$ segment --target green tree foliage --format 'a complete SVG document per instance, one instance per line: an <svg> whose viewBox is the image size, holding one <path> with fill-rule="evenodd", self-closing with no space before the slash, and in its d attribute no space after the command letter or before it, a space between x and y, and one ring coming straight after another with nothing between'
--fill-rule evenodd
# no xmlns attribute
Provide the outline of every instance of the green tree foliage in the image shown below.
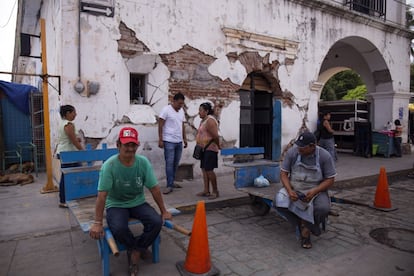
<svg viewBox="0 0 414 276"><path fill-rule="evenodd" d="M350 89L346 95L341 99L346 100L357 100L355 99L362 100L366 100L366 91L367 93L366 85L360 85L353 89Z"/></svg>
<svg viewBox="0 0 414 276"><path fill-rule="evenodd" d="M356 87L364 84L362 80L358 74L354 71L350 70L346 70L336 74L327 81L322 91L321 99L326 101L339 100L343 98L347 94L349 90L356 88Z"/></svg>
<svg viewBox="0 0 414 276"><path fill-rule="evenodd" d="M324 101L332 101L337 100L334 87L332 87L332 85L325 84L325 85L322 92L321 97Z"/></svg>

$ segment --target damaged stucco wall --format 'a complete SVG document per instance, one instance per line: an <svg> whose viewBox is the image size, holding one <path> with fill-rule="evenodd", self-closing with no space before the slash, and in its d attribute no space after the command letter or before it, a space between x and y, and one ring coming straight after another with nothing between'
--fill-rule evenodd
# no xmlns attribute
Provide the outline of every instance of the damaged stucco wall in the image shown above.
<svg viewBox="0 0 414 276"><path fill-rule="evenodd" d="M186 127L190 140L194 135L199 123L197 114L199 104L205 101L213 102L219 121L222 139L228 146L238 146L239 127L238 120L240 103L237 92L250 72L260 71L269 81L275 98L282 100L282 149L292 141L303 127L313 128L316 123L317 108L320 92L313 84L317 82L320 69L326 55L333 44L343 38L357 35L368 39L379 49L384 49L383 55L395 84L395 91L408 92L409 76L400 72L407 64L406 57L397 53L408 45L406 38L389 33L385 36L382 30L358 23L354 23L338 15L326 14L321 10L303 6L293 1L252 1L234 0L228 1L214 0L205 2L184 0L171 2L143 0L137 1L114 1L115 17L97 16L85 13L80 15L81 41L81 81L99 82L98 94L77 93L73 88L78 79L78 36L76 23L78 0L63 1L59 10L61 21L51 20L57 9L53 1L45 1L42 13L47 18L47 33L53 43L47 43L55 57L49 67L49 72L62 75L62 96L50 95L52 146L56 143L56 130L60 119L56 111L60 104L73 104L77 109L78 116L75 123L87 139L96 139L114 146L117 132L124 124L130 124L138 129L142 143L139 151L158 164L163 164L162 150L157 147L157 129L156 118L163 106L167 105L173 94L183 92L186 96ZM129 101L129 73L148 74L147 94L151 100L148 105L131 105ZM195 141L191 141L188 148L183 153L182 163L198 164L191 156ZM163 176L163 167L157 165L156 172L158 176Z"/></svg>

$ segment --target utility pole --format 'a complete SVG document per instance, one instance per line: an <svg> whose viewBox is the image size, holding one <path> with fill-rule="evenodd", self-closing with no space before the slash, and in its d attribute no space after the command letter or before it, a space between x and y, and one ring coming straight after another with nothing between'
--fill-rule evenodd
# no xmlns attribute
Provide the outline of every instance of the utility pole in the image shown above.
<svg viewBox="0 0 414 276"><path fill-rule="evenodd" d="M49 105L48 92L48 84L47 63L46 40L46 30L44 17L40 19L41 35L41 55L43 82L42 81L43 104L44 129L45 145L45 153L46 165L47 181L45 185L41 188L41 193L57 192L58 188L53 184L52 173L52 167L50 135Z"/></svg>

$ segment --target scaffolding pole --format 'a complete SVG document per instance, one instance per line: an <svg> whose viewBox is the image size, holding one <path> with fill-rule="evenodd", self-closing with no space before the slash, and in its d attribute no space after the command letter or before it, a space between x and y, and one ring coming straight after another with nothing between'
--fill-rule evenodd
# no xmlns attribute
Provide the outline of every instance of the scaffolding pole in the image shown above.
<svg viewBox="0 0 414 276"><path fill-rule="evenodd" d="M45 185L41 188L41 193L57 192L58 188L54 185L52 175L52 167L50 133L49 103L48 92L48 86L47 63L46 40L46 33L45 22L44 18L40 18L41 34L41 54L42 70L43 80L42 84L43 102L43 108L45 144L45 155L46 165L47 181Z"/></svg>

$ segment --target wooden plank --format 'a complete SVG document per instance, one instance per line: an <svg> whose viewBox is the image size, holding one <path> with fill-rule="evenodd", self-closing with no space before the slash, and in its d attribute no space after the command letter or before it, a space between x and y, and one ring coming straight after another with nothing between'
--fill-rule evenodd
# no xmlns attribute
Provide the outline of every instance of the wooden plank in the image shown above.
<svg viewBox="0 0 414 276"><path fill-rule="evenodd" d="M92 197L67 201L68 206L70 210L75 217L84 233L88 232L95 219L95 212L96 196ZM106 216L104 213L104 218L103 223L105 228L107 225L106 220Z"/></svg>
<svg viewBox="0 0 414 276"><path fill-rule="evenodd" d="M63 174L75 173L84 172L95 171L99 171L101 167L101 165L96 165L92 166L84 166L80 167L62 168L61 170Z"/></svg>
<svg viewBox="0 0 414 276"><path fill-rule="evenodd" d="M227 162L242 163L251 162L255 160L259 160L264 158L264 155L262 154L258 154L256 155L238 155L231 157L223 157L223 162Z"/></svg>
<svg viewBox="0 0 414 276"><path fill-rule="evenodd" d="M84 233L88 233L91 227L95 220L95 214L96 196L92 197L79 199L75 199L67 202L69 209L72 213L76 219L81 228ZM129 225L140 223L140 220L129 218ZM104 228L107 228L106 216L106 212L104 210L103 223Z"/></svg>
<svg viewBox="0 0 414 276"><path fill-rule="evenodd" d="M238 191L241 191L246 193L273 201L275 197L277 191L278 191L284 186L280 183L273 183L273 182L267 187L262 187L260 188L252 186L248 187L239 188Z"/></svg>
<svg viewBox="0 0 414 276"><path fill-rule="evenodd" d="M221 149L221 155L226 155L251 154L264 154L264 148L262 147L245 147L243 148L231 148Z"/></svg>
<svg viewBox="0 0 414 276"><path fill-rule="evenodd" d="M224 163L225 166L237 168L249 167L260 166L266 165L267 166L279 166L279 162L263 159L258 159L260 160L254 160L250 162L238 163Z"/></svg>
<svg viewBox="0 0 414 276"><path fill-rule="evenodd" d="M79 151L72 151L62 152L59 154L60 156L61 163L67 163L86 162L99 161L103 161L114 155L118 153L118 149L116 148L112 148L108 149L87 150Z"/></svg>

